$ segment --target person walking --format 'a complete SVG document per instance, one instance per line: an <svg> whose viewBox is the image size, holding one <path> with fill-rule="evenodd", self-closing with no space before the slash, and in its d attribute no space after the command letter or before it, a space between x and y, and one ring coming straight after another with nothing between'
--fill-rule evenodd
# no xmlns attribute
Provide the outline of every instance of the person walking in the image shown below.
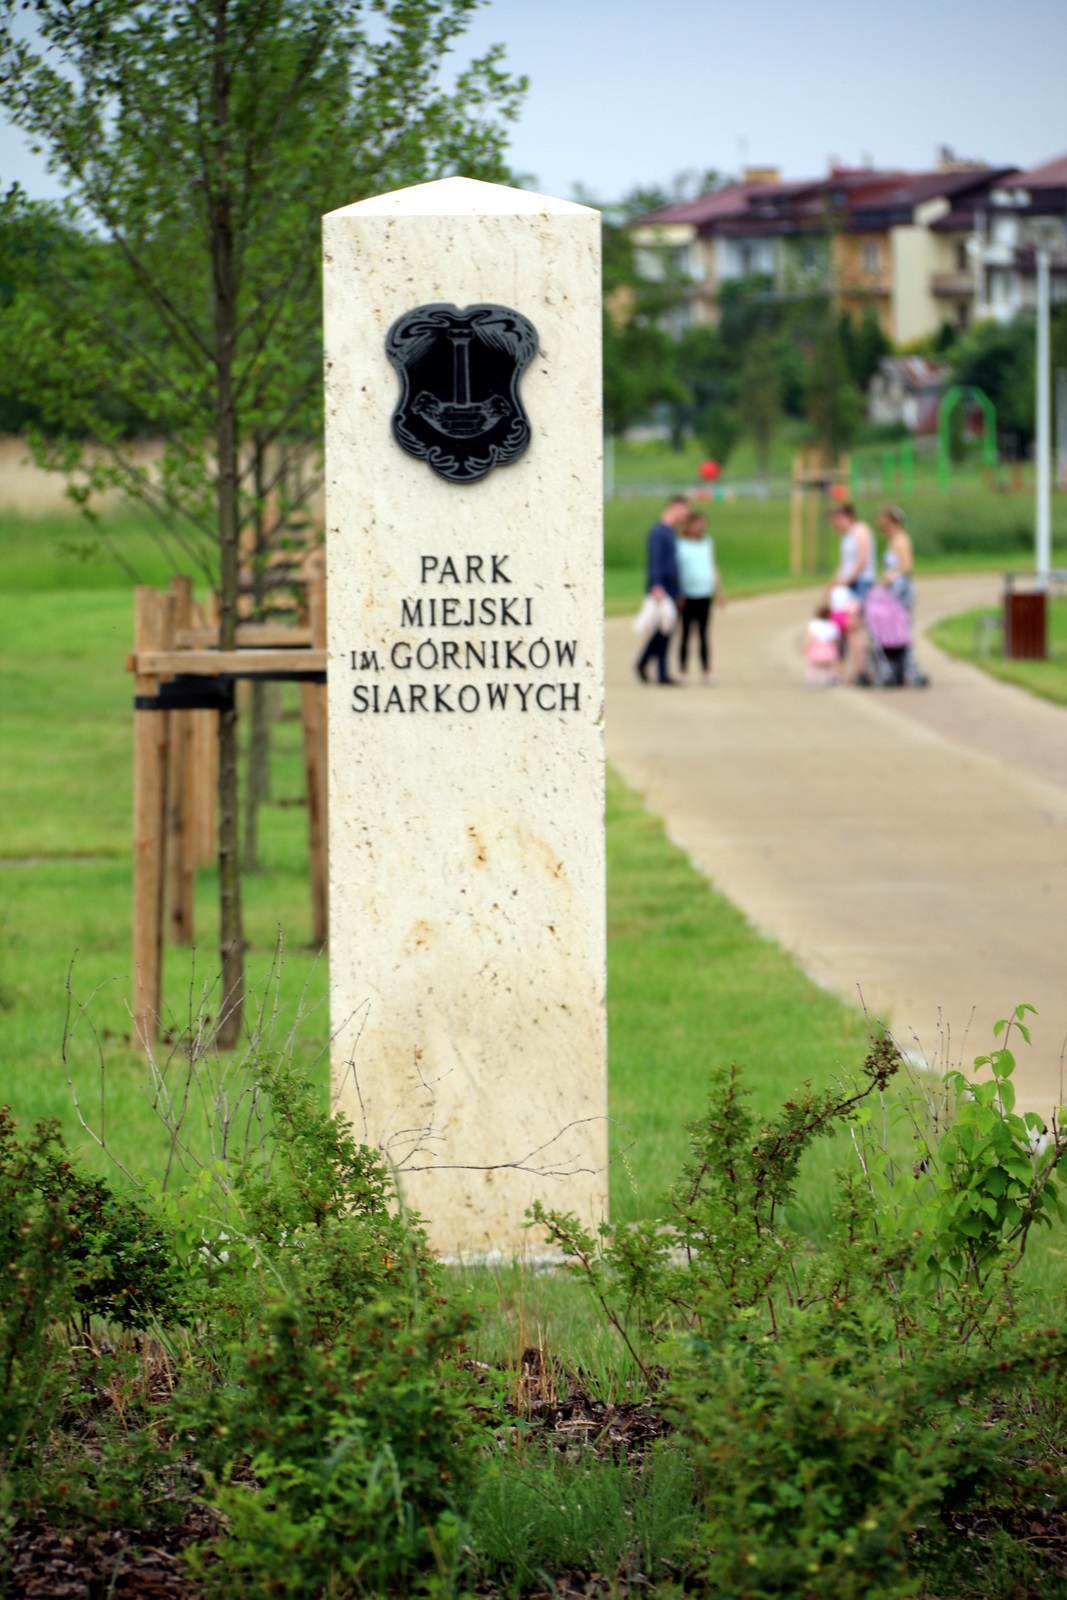
<svg viewBox="0 0 1067 1600"><path fill-rule="evenodd" d="M654 601L661 602L668 599L676 606L679 596L679 587L675 529L689 513L688 501L682 496L674 496L667 503L657 523L651 528L647 537L647 573L646 592ZM676 681L668 675L667 655L673 624L671 628L655 627L635 665L636 674L642 682L647 682L648 667L655 662L658 684L671 685Z"/></svg>
<svg viewBox="0 0 1067 1600"><path fill-rule="evenodd" d="M859 519L851 502L845 501L831 507L829 519L840 537L838 565L826 588L826 600L834 609L833 589L845 589L851 592L854 603L849 609L849 620L843 623L846 639L851 683L868 686L871 681L867 670L866 643L862 625L862 603L877 581L876 551L875 540L871 528Z"/></svg>
<svg viewBox="0 0 1067 1600"><path fill-rule="evenodd" d="M695 634L699 648L703 683L712 683L712 663L709 634L712 607L723 600L720 580L716 565L713 541L706 533L707 519L701 511L691 511L680 525L676 549L681 602L680 677L687 680L690 635Z"/></svg>
<svg viewBox="0 0 1067 1600"><path fill-rule="evenodd" d="M859 519L851 502L846 501L834 506L830 512L830 521L840 536L838 566L828 586L842 585L852 589L856 599L861 603L877 580L875 540L870 527Z"/></svg>
<svg viewBox="0 0 1067 1600"><path fill-rule="evenodd" d="M882 560L883 571L880 581L900 600L911 616L914 610L914 587L913 583L914 553L912 540L906 530L903 511L897 505L887 504L880 509L877 520L879 528L887 540Z"/></svg>
<svg viewBox="0 0 1067 1600"><path fill-rule="evenodd" d="M887 540L882 559L882 572L880 581L907 611L909 640L903 664L904 682L915 687L927 687L930 681L919 662L915 652L914 627L915 594L914 583L914 549L912 540L906 529L904 513L898 505L886 504L878 511L878 527Z"/></svg>

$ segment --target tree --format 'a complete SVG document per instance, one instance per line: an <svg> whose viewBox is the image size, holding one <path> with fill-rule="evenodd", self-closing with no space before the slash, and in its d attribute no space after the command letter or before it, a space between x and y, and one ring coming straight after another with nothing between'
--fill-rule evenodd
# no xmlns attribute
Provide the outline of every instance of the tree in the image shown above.
<svg viewBox="0 0 1067 1600"><path fill-rule="evenodd" d="M378 0L366 11L352 0L0 0L0 106L32 139L70 191L65 217L98 238L91 272L78 276L69 252L56 252L51 272L17 294L0 321L0 350L54 427L72 441L51 464L86 468L91 490L119 486L157 513L168 541L220 589L220 648L233 649L237 619L239 537L273 499L284 517L294 467L319 440L321 417L319 226L322 212L372 193L452 172L503 178L501 117L513 117L525 83L505 77L498 47L460 73L449 91L439 81L441 66L480 0ZM234 1044L242 1022L244 964L238 853L237 713L220 716L219 857L222 986L219 1043ZM149 474L124 451L122 432L98 404L102 380L123 403L160 421L166 447L161 469ZM15 195L8 200L8 220L54 214ZM29 9L36 36L18 37L11 23ZM97 459L81 446L84 439L97 440L105 453ZM306 500L312 479L305 473L296 499Z"/></svg>
<svg viewBox="0 0 1067 1600"><path fill-rule="evenodd" d="M637 272L632 241L625 229L606 219L602 229L604 313L603 328L603 393L605 428L615 438L640 421L659 403L677 404L685 398L676 373L675 343L662 324L680 302L684 291L679 281L668 271L661 280L651 281Z"/></svg>
<svg viewBox="0 0 1067 1600"><path fill-rule="evenodd" d="M863 397L852 379L837 320L829 306L822 333L815 349L810 370L808 397L809 418L817 441L832 463L851 444L862 417Z"/></svg>
<svg viewBox="0 0 1067 1600"><path fill-rule="evenodd" d="M866 391L880 361L892 352L892 343L884 331L872 307L868 304L858 322L843 311L840 324L843 347L852 380L862 392Z"/></svg>
<svg viewBox="0 0 1067 1600"><path fill-rule="evenodd" d="M1005 324L989 322L981 324L959 340L949 352L955 383L980 387L996 407L998 430L1014 436L1021 446L1032 439L1035 426L1035 329L1032 320L1019 320Z"/></svg>
<svg viewBox="0 0 1067 1600"><path fill-rule="evenodd" d="M738 412L741 425L753 437L758 470L764 478L769 470L771 442L781 415L781 381L774 341L768 331L760 330L749 343L738 379Z"/></svg>
<svg viewBox="0 0 1067 1600"><path fill-rule="evenodd" d="M670 206L692 200L725 187L734 181L716 169L686 169L676 173L669 182L634 186L617 202L606 209L613 220L622 221L633 220Z"/></svg>

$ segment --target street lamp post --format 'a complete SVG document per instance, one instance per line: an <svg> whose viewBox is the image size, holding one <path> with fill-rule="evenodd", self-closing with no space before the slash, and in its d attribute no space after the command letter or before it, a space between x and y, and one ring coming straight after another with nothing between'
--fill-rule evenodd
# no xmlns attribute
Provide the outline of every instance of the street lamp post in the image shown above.
<svg viewBox="0 0 1067 1600"><path fill-rule="evenodd" d="M1048 589L1051 567L1051 419L1049 309L1049 252L1046 246L1039 246L1036 253L1037 281L1036 416L1035 463L1035 543L1036 569L1039 586L1044 590Z"/></svg>

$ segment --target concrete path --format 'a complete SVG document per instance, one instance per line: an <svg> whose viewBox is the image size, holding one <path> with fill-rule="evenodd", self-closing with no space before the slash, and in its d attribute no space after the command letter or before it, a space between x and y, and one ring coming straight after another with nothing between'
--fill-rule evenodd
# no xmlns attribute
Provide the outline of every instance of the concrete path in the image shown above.
<svg viewBox="0 0 1067 1600"><path fill-rule="evenodd" d="M631 667L637 647L628 618L607 622L607 746L609 758L701 868L759 929L783 944L817 980L889 1024L905 1048L921 1046L930 1062L969 1063L992 1044L992 1023L1023 1000L1037 1007L1031 1051L1020 1045L1016 1080L1022 1102L1046 1112L1062 1098L1061 1065L1067 1032L1067 713L945 657L924 639L919 653L934 682L928 691L806 690L799 649L815 595L796 591L728 604L715 620L715 686L662 689L638 684ZM995 575L920 581L918 611L921 624L978 605L997 606L1000 580Z"/></svg>

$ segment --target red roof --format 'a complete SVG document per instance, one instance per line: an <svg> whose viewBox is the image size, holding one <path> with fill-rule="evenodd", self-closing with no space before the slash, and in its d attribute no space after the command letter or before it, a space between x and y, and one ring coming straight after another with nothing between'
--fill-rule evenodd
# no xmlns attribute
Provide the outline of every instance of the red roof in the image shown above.
<svg viewBox="0 0 1067 1600"><path fill-rule="evenodd" d="M1067 153L1059 157L1029 170L1017 174L1013 181L1013 186L1023 189L1060 188L1067 188Z"/></svg>
<svg viewBox="0 0 1067 1600"><path fill-rule="evenodd" d="M969 190L987 185L992 180L997 182L1018 170L1010 166L987 166L947 171L931 171L908 174L900 185L884 197L890 205L912 207L934 198L952 198L964 194Z"/></svg>
<svg viewBox="0 0 1067 1600"><path fill-rule="evenodd" d="M757 188L764 187L778 189L779 185L768 186L733 184L688 201L678 202L635 219L634 225L684 223L699 225L743 210L747 195Z"/></svg>
<svg viewBox="0 0 1067 1600"><path fill-rule="evenodd" d="M870 204L888 193L899 191L914 175L899 170L879 171L867 168L834 168L825 177L765 183L733 184L697 198L676 203L637 218L632 226L685 224L699 228L715 224L730 232L761 232L785 218L793 223L816 222L823 212L828 194L840 193L849 207Z"/></svg>

